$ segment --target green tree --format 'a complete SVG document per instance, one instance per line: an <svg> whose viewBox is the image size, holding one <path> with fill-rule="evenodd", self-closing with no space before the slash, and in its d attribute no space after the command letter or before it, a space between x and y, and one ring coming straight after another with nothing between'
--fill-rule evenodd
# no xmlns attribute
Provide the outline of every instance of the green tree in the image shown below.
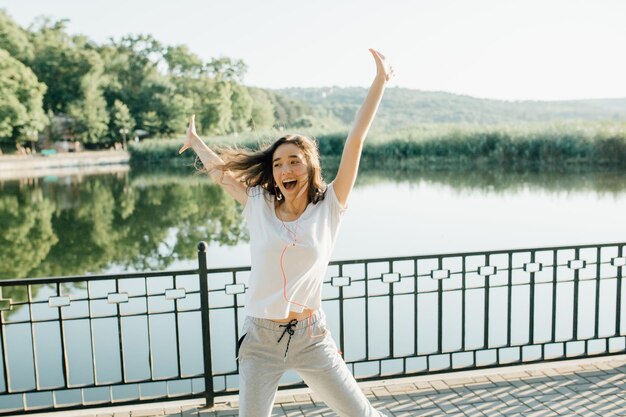
<svg viewBox="0 0 626 417"><path fill-rule="evenodd" d="M266 91L258 88L250 88L249 91L251 96L252 102L251 116L249 122L249 127L255 130L263 130L271 128L274 124L275 120L274 115L274 108Z"/></svg>
<svg viewBox="0 0 626 417"><path fill-rule="evenodd" d="M6 50L0 48L0 141L35 141L37 137L36 132L41 130L47 125L47 118L42 108L43 96L46 90L45 85L39 82L31 70L23 64L9 55Z"/></svg>
<svg viewBox="0 0 626 417"><path fill-rule="evenodd" d="M167 135L184 132L189 114L192 110L193 102L192 98L182 96L176 92L176 85L165 76L158 75L146 80L140 91L140 96L144 98L146 104L142 106L143 110L142 116L139 117L139 125L144 129L149 131L153 134ZM146 121L144 117L148 114L150 118Z"/></svg>
<svg viewBox="0 0 626 417"><path fill-rule="evenodd" d="M28 37L28 32L23 29L15 22L2 10L0 10L0 48L7 50L10 55L23 63L30 61L34 55L34 48Z"/></svg>
<svg viewBox="0 0 626 417"><path fill-rule="evenodd" d="M193 107L193 103L192 99L183 96L179 94L173 94L169 99L167 105L163 107L163 124L162 133L168 135L184 133L187 126L189 116L192 112Z"/></svg>
<svg viewBox="0 0 626 417"><path fill-rule="evenodd" d="M111 107L118 100L124 103L128 108L131 116L136 120L137 126L148 131L153 135L169 135L183 131L189 114L194 106L193 98L179 93L177 79L190 74L198 74L203 70L201 61L183 46L164 48L159 41L148 35L132 36L125 37L99 49L104 59L107 76L104 82L104 94ZM161 74L158 69L164 62L168 67L168 75Z"/></svg>
<svg viewBox="0 0 626 417"><path fill-rule="evenodd" d="M39 22L37 30L33 32L31 37L34 48L34 56L29 65L40 81L46 84L48 88L44 97L44 110L51 110L56 113L67 113L67 107L70 103L80 100L83 96L82 77L92 69L93 61L89 59L91 54L84 55L84 51L79 49L75 46L71 37L65 33L66 20L51 22L48 18Z"/></svg>
<svg viewBox="0 0 626 417"><path fill-rule="evenodd" d="M223 134L228 133L232 119L231 96L231 84L223 81L212 82L210 89L204 98L200 106L200 112L196 115L202 127L203 132L215 134Z"/></svg>
<svg viewBox="0 0 626 417"><path fill-rule="evenodd" d="M206 70L210 76L221 81L229 81L242 82L244 76L247 71L247 65L241 60L236 60L226 57L222 57L213 59L205 65Z"/></svg>
<svg viewBox="0 0 626 417"><path fill-rule="evenodd" d="M271 92L267 92L268 96L272 103L274 110L275 123L279 126L290 127L303 116L312 114L314 112L304 104L287 97L281 94Z"/></svg>
<svg viewBox="0 0 626 417"><path fill-rule="evenodd" d="M168 66L168 73L172 76L178 76L197 77L201 75L205 72L205 68L201 59L190 51L186 45L168 46L164 56L164 58Z"/></svg>
<svg viewBox="0 0 626 417"><path fill-rule="evenodd" d="M147 131L152 133L157 132L161 130L161 122L156 112L154 111L148 111L141 114L140 115L141 126Z"/></svg>
<svg viewBox="0 0 626 417"><path fill-rule="evenodd" d="M128 108L124 103L119 100L115 100L111 113L112 115L112 129L114 134L120 134L121 136L120 129L126 129L130 133L135 127L135 121L130 112Z"/></svg>
<svg viewBox="0 0 626 417"><path fill-rule="evenodd" d="M83 97L69 104L67 109L68 114L73 120L73 125L71 129L76 139L86 143L102 143L108 131L109 115L106 106L106 102L103 97L99 87L98 78L98 74L89 74L84 76L81 82L81 86L83 91Z"/></svg>
<svg viewBox="0 0 626 417"><path fill-rule="evenodd" d="M246 87L242 85L234 83L231 83L231 97L230 97L232 117L229 132L240 132L248 129L250 120L252 115L252 98Z"/></svg>
<svg viewBox="0 0 626 417"><path fill-rule="evenodd" d="M157 40L148 35L129 35L111 43L97 48L104 63L103 94L109 106L113 106L116 99L126 104L139 126L154 133L159 133L143 124L143 115L156 110L153 101L156 94L165 92L168 88L167 83L158 70L158 65L163 59L163 47ZM154 124L150 127L154 128Z"/></svg>
<svg viewBox="0 0 626 417"><path fill-rule="evenodd" d="M202 134L209 134L213 132L211 123L220 117L214 115L217 106L213 106L215 81L206 75L197 78L185 77L176 77L171 80L176 86L176 93L190 100L190 111L196 114L196 128ZM189 114L185 114L184 120L185 126L188 121Z"/></svg>

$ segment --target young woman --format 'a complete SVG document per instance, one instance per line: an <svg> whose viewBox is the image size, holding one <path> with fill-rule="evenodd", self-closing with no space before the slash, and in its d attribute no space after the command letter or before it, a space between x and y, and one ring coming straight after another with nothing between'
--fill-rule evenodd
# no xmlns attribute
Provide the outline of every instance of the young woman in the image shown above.
<svg viewBox="0 0 626 417"><path fill-rule="evenodd" d="M295 369L308 386L341 417L376 417L384 415L373 408L358 386L342 358L327 328L326 318L321 306L322 284L341 221L357 174L363 143L382 97L386 83L394 73L382 54L370 48L376 64L377 74L347 138L336 179L327 185L322 180L317 147L313 141L301 135L286 135L267 148L257 151L224 150L219 156L206 146L196 133L193 115L180 153L191 147L197 153L210 176L229 194L242 204L250 233L252 269L246 296L246 318L237 348L240 368L240 389L239 416L244 417L270 417L280 378L289 369Z"/></svg>

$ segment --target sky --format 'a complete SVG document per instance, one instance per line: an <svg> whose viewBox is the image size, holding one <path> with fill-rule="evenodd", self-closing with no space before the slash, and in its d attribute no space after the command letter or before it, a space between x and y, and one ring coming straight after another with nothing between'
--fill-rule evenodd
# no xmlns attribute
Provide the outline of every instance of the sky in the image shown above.
<svg viewBox="0 0 626 417"><path fill-rule="evenodd" d="M393 65L396 75L388 85L422 90L441 91L502 100L555 100L626 97L626 1L620 0L261 0L186 0L168 1L146 0L0 0L0 7L25 28L39 16L69 19L68 32L82 34L99 43L130 34L150 34L166 45L184 44L205 61L222 56L243 60L249 67L243 82L247 85L269 88L343 86L369 86L375 73L375 66L367 48L372 47L382 52Z"/></svg>

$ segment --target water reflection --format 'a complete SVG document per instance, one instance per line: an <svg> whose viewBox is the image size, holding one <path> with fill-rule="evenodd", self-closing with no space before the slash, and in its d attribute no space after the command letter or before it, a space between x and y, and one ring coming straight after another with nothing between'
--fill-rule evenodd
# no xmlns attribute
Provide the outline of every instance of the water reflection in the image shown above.
<svg viewBox="0 0 626 417"><path fill-rule="evenodd" d="M203 178L186 175L133 175L119 173L114 175L101 175L85 177L69 177L59 181L51 182L40 178L27 181L12 181L1 184L0 207L0 278L13 278L85 274L98 272L114 264L128 269L143 270L165 269L176 259L193 257L193 249L199 240L213 241L225 245L232 245L247 238L240 212L240 207L219 188Z"/></svg>
<svg viewBox="0 0 626 417"><path fill-rule="evenodd" d="M248 240L247 233L241 214L241 206L204 176L195 175L189 167L154 170L137 169L105 175L32 178L0 182L0 278L13 278L86 274L104 271L114 266L121 270L146 270L165 269L177 260L193 259L193 249L200 240L219 245L233 246ZM485 168L462 171L447 168L427 169L414 168L410 169L386 170L364 170L359 175L357 186L397 183L442 185L453 192L472 195L532 193L556 193L576 191L591 191L599 195L620 195L626 190L626 174L613 170L585 170L572 167L554 170ZM334 178L336 166L327 166L324 170L326 178Z"/></svg>
<svg viewBox="0 0 626 417"><path fill-rule="evenodd" d="M574 166L555 166L550 169L528 166L523 168L515 167L486 167L464 170L454 169L454 167L414 167L410 169L390 169L365 171L359 174L357 185L367 185L392 182L401 183L422 183L443 185L452 190L459 192L483 192L491 194L512 194L524 191L551 192L592 191L600 195L611 194L620 194L626 191L626 173L623 169L607 168L599 168L591 169Z"/></svg>

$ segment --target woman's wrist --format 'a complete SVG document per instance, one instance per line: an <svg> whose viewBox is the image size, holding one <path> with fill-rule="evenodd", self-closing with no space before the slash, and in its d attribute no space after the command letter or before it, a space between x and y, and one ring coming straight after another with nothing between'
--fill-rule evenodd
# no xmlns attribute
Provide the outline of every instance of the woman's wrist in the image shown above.
<svg viewBox="0 0 626 417"><path fill-rule="evenodd" d="M200 137L196 135L192 135L190 140L192 148L195 150L204 148L206 145L204 142Z"/></svg>
<svg viewBox="0 0 626 417"><path fill-rule="evenodd" d="M374 79L374 83L381 83L382 85L386 85L388 80L386 74L378 72L377 72L375 77Z"/></svg>
<svg viewBox="0 0 626 417"><path fill-rule="evenodd" d="M377 74L372 83L370 90L377 90L384 91L385 88L387 84L387 80L385 76Z"/></svg>

